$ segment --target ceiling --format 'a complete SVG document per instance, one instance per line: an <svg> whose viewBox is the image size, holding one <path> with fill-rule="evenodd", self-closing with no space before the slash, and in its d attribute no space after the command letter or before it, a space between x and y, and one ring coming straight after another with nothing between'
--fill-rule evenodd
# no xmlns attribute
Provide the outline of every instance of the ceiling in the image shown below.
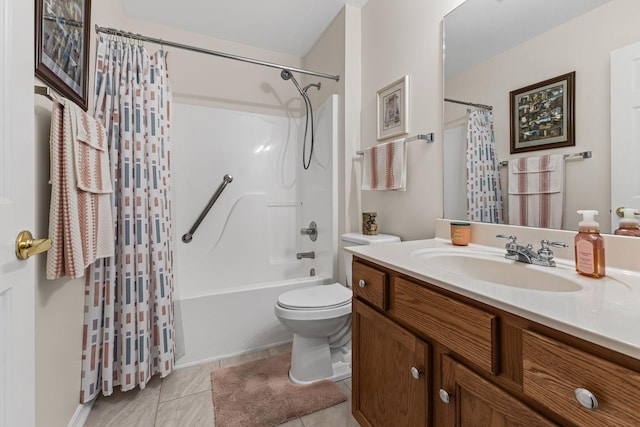
<svg viewBox="0 0 640 427"><path fill-rule="evenodd" d="M471 0L463 3L446 16L444 21L445 35L445 78L453 75L568 21L610 1L605 0ZM530 18L523 22L523 15Z"/></svg>
<svg viewBox="0 0 640 427"><path fill-rule="evenodd" d="M324 32L346 4L361 8L368 0L180 0L122 0L127 15L135 18L239 43L283 53L304 57Z"/></svg>

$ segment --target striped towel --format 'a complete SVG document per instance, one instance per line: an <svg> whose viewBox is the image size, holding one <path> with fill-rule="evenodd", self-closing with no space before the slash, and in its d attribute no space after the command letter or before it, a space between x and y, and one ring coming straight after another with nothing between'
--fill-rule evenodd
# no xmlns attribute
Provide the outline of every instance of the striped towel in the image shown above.
<svg viewBox="0 0 640 427"><path fill-rule="evenodd" d="M47 255L47 279L55 279L65 276L76 278L83 276L85 268L99 258L114 256L114 228L112 218L110 195L112 191L106 133L102 125L69 100L63 99L58 103L54 102L52 111L50 140L51 182L51 194L49 224L49 237L53 240L53 244Z"/></svg>
<svg viewBox="0 0 640 427"><path fill-rule="evenodd" d="M362 190L389 190L406 191L406 178L407 148L404 139L399 140L377 145L364 150L364 158L363 173Z"/></svg>
<svg viewBox="0 0 640 427"><path fill-rule="evenodd" d="M563 228L564 204L564 155L547 155L545 156L520 158L509 161L508 187L509 221L510 225L518 225L559 229Z"/></svg>

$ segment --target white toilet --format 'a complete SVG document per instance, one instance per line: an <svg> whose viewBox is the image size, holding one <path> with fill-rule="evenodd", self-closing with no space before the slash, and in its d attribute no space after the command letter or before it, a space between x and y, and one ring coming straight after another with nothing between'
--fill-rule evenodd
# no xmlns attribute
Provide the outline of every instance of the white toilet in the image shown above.
<svg viewBox="0 0 640 427"><path fill-rule="evenodd" d="M283 325L294 333L289 378L293 383L304 384L325 379L337 381L351 376L351 281L352 275L351 269L352 255L346 252L344 257L347 276L347 287L337 283L326 285L317 285L285 292L279 296L275 308L275 315ZM359 233L347 233L342 236L343 247L358 245L380 244L400 241L400 237L381 234L370 236Z"/></svg>

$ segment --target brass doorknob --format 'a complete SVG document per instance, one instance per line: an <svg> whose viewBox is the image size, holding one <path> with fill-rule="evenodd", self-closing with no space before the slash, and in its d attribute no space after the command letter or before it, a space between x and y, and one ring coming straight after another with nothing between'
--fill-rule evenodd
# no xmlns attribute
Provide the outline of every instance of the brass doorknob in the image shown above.
<svg viewBox="0 0 640 427"><path fill-rule="evenodd" d="M16 239L15 251L18 259L25 260L31 256L40 253L45 252L51 248L53 242L49 239L34 239L32 235L29 231L24 230L19 233Z"/></svg>

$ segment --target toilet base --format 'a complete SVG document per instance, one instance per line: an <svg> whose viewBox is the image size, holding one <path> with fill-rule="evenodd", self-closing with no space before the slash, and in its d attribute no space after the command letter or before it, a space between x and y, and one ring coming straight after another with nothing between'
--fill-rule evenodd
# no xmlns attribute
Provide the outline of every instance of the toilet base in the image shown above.
<svg viewBox="0 0 640 427"><path fill-rule="evenodd" d="M291 367L289 371L289 378L292 383L299 384L307 384L326 379L333 381L337 381L351 377L351 341L341 347L331 348L327 338L315 338L303 337L294 333L291 361Z"/></svg>

